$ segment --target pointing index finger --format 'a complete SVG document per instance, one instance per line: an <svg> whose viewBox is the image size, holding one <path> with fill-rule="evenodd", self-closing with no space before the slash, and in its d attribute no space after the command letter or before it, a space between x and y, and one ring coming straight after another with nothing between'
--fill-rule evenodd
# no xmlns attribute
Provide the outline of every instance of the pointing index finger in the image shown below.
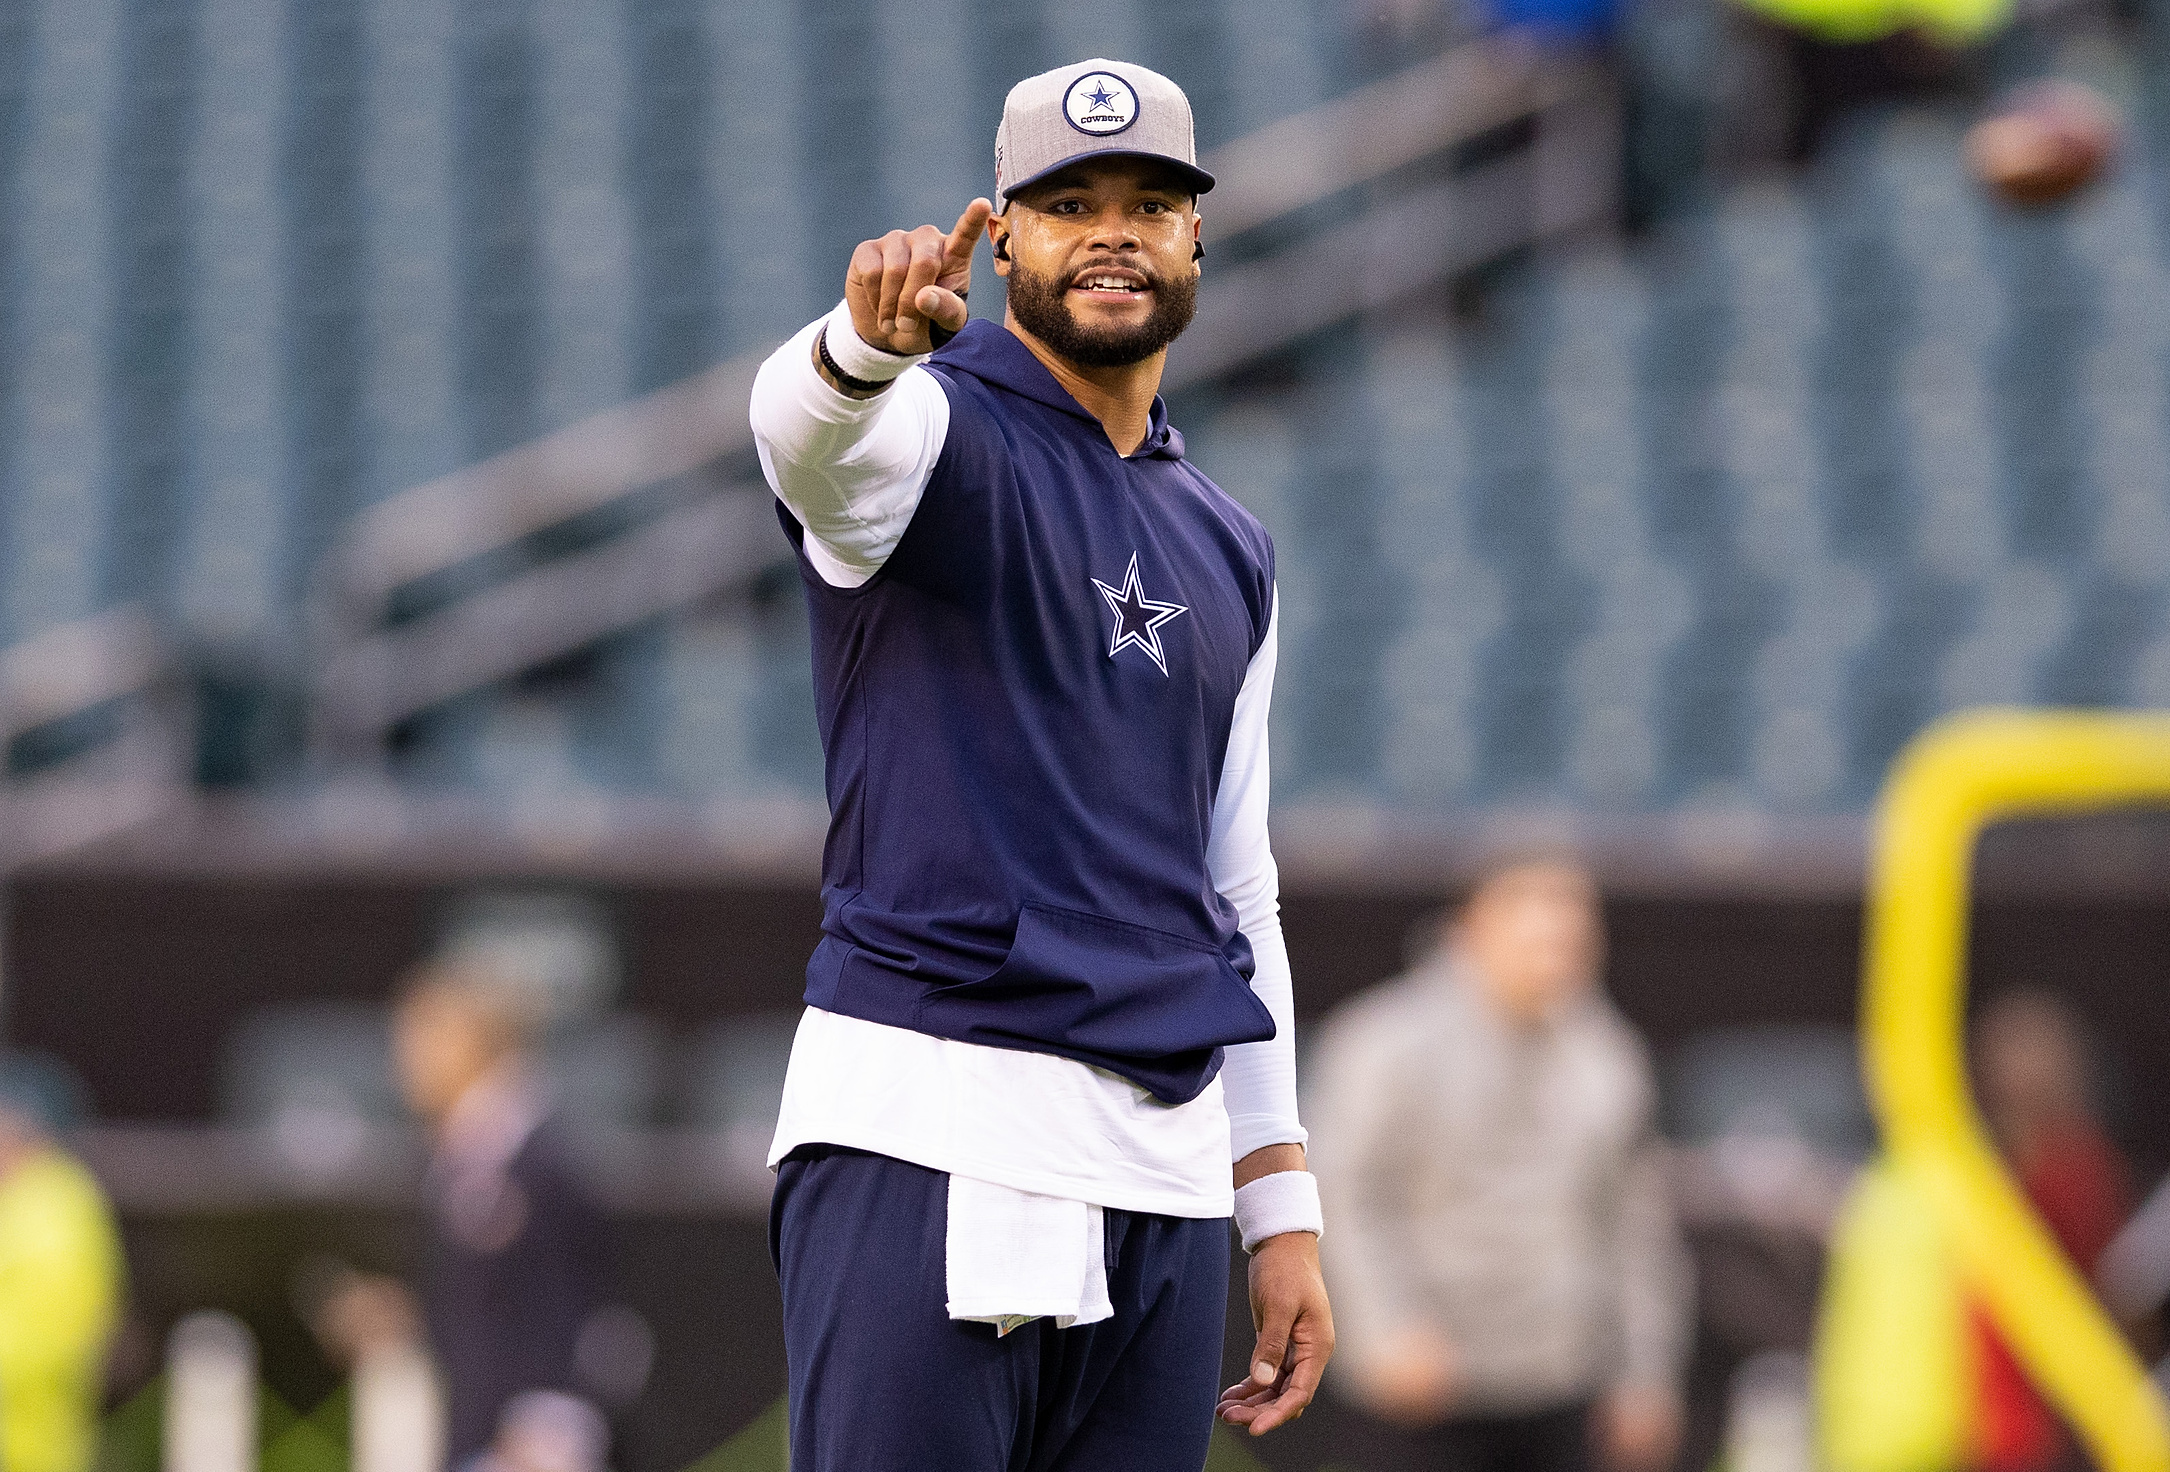
<svg viewBox="0 0 2170 1472"><path fill-rule="evenodd" d="M961 261L969 259L994 211L989 199L982 197L973 199L960 216L948 239L946 250L952 260Z"/></svg>

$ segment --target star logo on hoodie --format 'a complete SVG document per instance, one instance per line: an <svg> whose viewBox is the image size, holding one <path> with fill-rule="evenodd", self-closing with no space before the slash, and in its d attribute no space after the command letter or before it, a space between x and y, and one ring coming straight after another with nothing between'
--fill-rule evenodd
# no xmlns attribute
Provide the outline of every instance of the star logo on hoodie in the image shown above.
<svg viewBox="0 0 2170 1472"><path fill-rule="evenodd" d="M1120 589L1096 578L1092 582L1116 617L1108 657L1115 658L1125 646L1133 646L1145 653L1165 677L1169 673L1165 653L1157 631L1164 624L1189 611L1185 606L1148 599L1143 595L1137 555L1134 551Z"/></svg>

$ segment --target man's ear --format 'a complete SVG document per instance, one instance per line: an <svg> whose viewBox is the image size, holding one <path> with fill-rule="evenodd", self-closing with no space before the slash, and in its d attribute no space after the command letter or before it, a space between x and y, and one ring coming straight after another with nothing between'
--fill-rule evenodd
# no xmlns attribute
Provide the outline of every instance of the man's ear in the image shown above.
<svg viewBox="0 0 2170 1472"><path fill-rule="evenodd" d="M1012 263L1009 251L1009 228L1000 215L989 219L989 239L995 270L998 276L1007 277Z"/></svg>

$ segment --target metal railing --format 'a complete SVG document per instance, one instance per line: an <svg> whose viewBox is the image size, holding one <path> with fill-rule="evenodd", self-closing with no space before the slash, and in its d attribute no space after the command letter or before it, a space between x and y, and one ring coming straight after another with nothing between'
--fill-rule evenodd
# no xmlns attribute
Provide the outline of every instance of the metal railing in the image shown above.
<svg viewBox="0 0 2170 1472"><path fill-rule="evenodd" d="M161 688L169 671L164 647L149 618L139 608L124 606L51 628L0 651L0 744L9 747L26 735L110 708L111 728L53 762L0 777L0 866L9 866L91 841L135 824L167 808L187 791L189 748L187 723Z"/></svg>

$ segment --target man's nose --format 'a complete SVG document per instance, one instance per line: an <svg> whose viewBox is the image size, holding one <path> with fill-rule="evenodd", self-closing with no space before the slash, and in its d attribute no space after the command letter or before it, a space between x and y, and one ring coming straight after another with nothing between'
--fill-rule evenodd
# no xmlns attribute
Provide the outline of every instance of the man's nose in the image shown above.
<svg viewBox="0 0 2170 1472"><path fill-rule="evenodd" d="M1129 212L1119 206L1112 206L1096 215L1089 243L1090 248L1112 250L1133 250L1142 247L1142 241L1133 227Z"/></svg>

